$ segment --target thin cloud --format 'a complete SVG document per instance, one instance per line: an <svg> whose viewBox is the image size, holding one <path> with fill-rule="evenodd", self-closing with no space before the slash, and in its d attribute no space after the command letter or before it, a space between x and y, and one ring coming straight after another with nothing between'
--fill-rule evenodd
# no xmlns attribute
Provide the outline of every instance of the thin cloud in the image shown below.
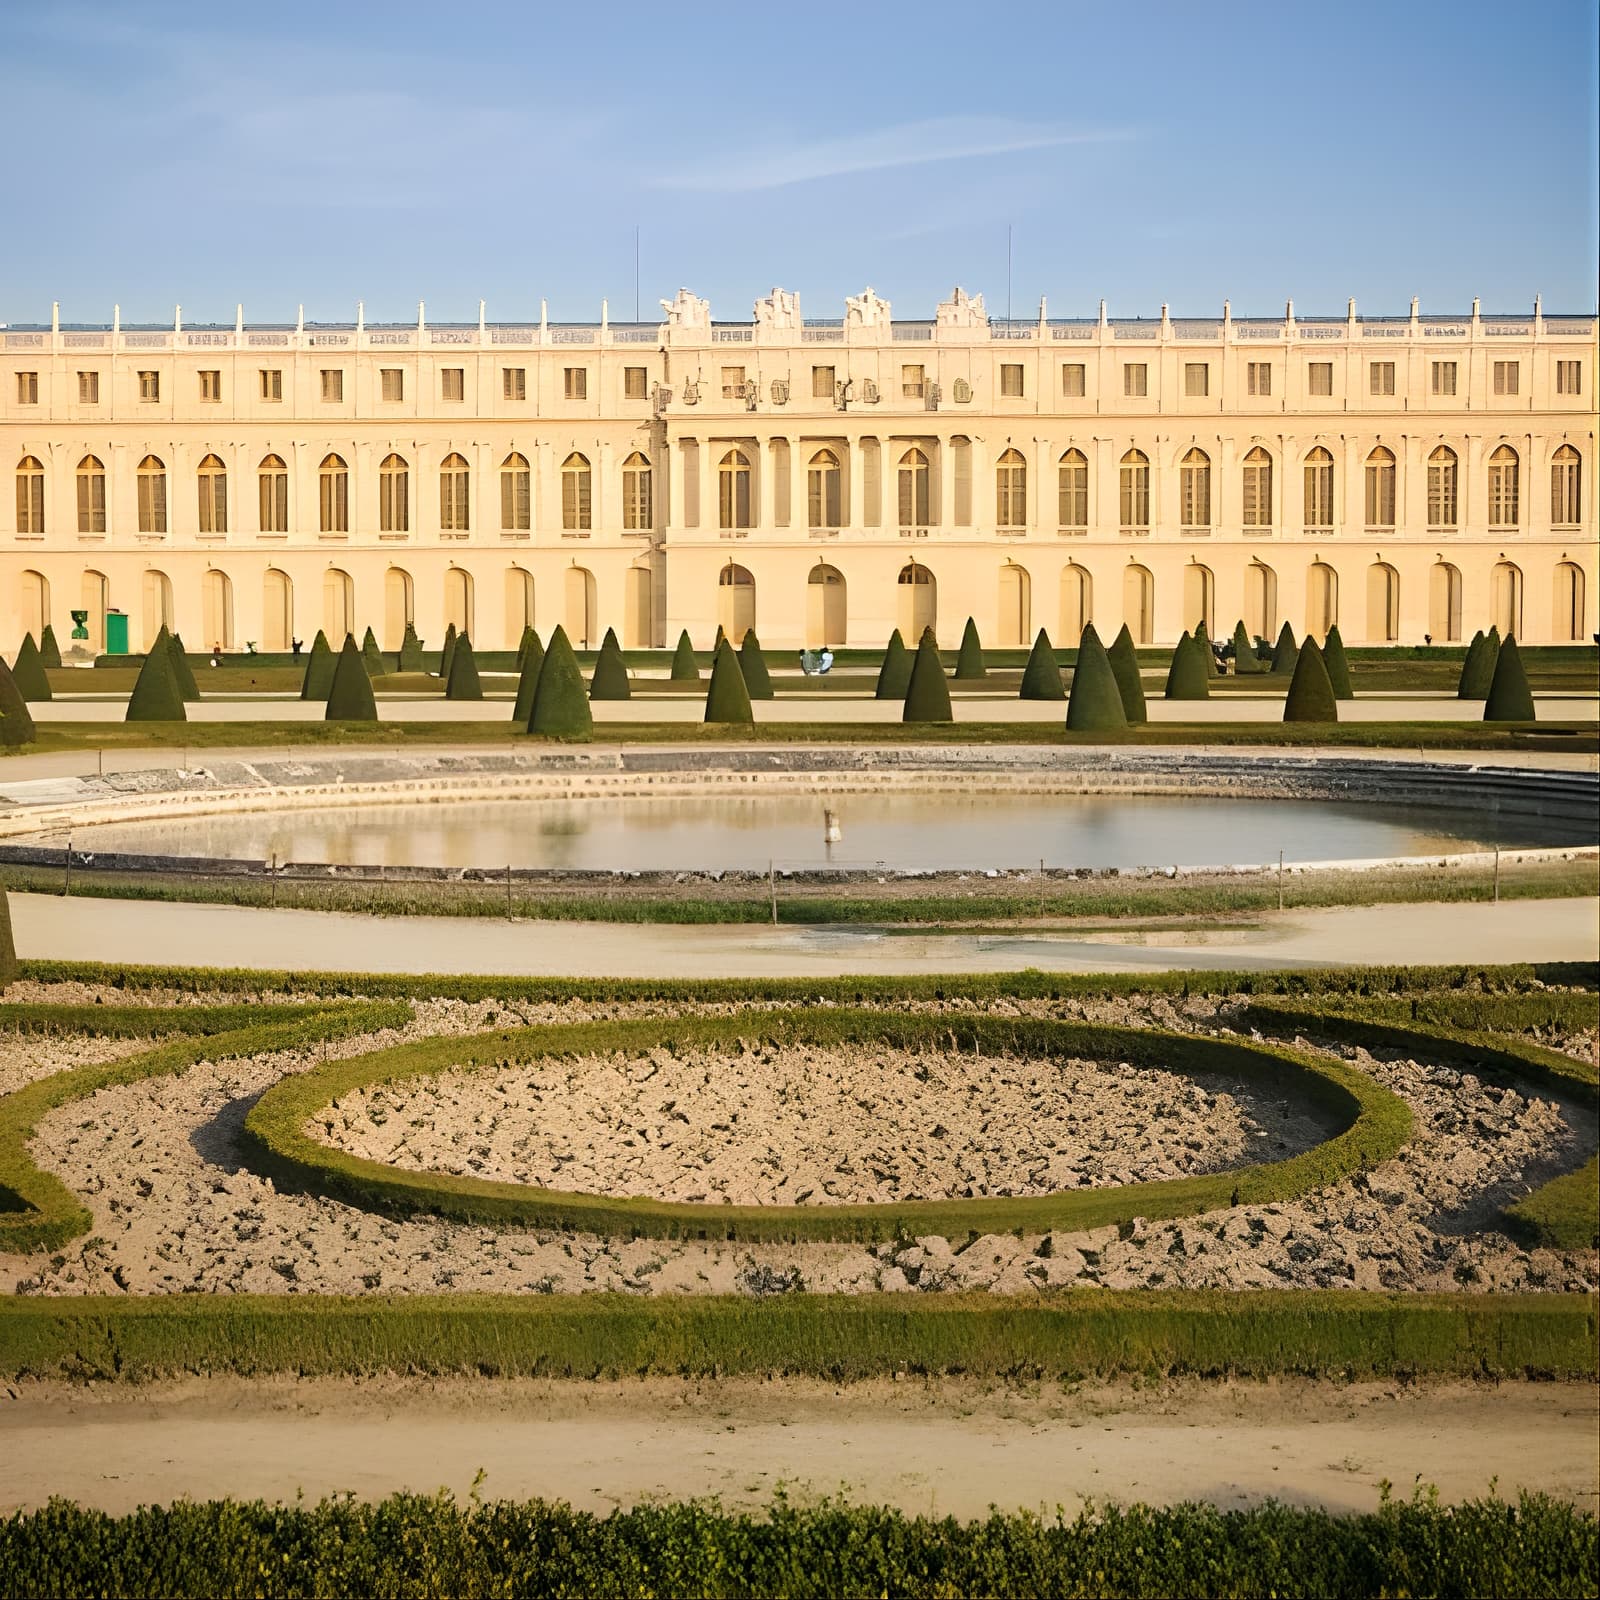
<svg viewBox="0 0 1600 1600"><path fill-rule="evenodd" d="M871 132L754 152L719 164L712 161L655 178L655 187L702 192L752 192L847 175L955 160L1010 154L1072 145L1117 142L1135 137L1127 130L1075 130L1053 125L1019 123L1005 119L958 117L906 123Z"/></svg>

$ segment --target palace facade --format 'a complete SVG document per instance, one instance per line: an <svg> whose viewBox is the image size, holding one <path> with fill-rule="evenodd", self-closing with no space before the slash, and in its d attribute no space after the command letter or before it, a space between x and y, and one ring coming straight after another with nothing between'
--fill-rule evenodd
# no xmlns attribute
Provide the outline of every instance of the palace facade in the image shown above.
<svg viewBox="0 0 1600 1600"><path fill-rule="evenodd" d="M0 500L0 648L51 622L66 651L76 609L88 614L80 650L100 652L117 611L137 652L165 621L193 648L282 650L324 628L332 641L368 626L393 650L408 620L434 645L451 622L487 649L514 647L526 622L593 647L610 625L627 646L670 646L685 627L697 645L754 626L767 647L880 646L895 626L911 642L928 622L952 645L970 614L987 644L1022 645L1042 626L1068 645L1091 619L1108 642L1125 621L1140 643L1171 643L1183 628L1323 634L1336 620L1349 645L1459 641L1491 623L1531 644L1588 640L1596 622L1596 318L1502 315L1343 317L1175 318L1002 321L959 289L927 320L900 320L869 288L837 319L804 319L795 296L775 289L745 322L714 322L707 302L681 290L656 323L549 324L404 324L187 326L8 326L0 334L0 455L15 484Z"/></svg>

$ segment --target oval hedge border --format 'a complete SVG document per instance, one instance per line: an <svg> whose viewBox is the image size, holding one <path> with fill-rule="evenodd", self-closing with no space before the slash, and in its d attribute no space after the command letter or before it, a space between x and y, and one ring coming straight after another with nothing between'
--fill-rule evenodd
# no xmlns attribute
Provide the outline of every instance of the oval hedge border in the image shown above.
<svg viewBox="0 0 1600 1600"><path fill-rule="evenodd" d="M758 1241L873 1241L903 1235L940 1235L956 1241L981 1233L1075 1231L1146 1218L1169 1218L1292 1198L1395 1155L1413 1131L1406 1103L1362 1073L1336 1060L1242 1039L1060 1021L911 1015L843 1010L532 1027L411 1043L336 1062L283 1080L265 1093L246 1117L241 1143L248 1164L277 1183L391 1215L432 1215L472 1223L626 1236ZM344 1093L457 1068L487 1068L553 1056L738 1044L753 1040L778 1043L879 1043L915 1050L974 1050L1119 1061L1177 1071L1219 1073L1269 1083L1309 1101L1330 1117L1338 1130L1323 1143L1285 1160L1180 1179L1032 1196L925 1200L890 1203L766 1207L678 1203L560 1191L428 1171L409 1171L336 1150L308 1136L304 1128Z"/></svg>

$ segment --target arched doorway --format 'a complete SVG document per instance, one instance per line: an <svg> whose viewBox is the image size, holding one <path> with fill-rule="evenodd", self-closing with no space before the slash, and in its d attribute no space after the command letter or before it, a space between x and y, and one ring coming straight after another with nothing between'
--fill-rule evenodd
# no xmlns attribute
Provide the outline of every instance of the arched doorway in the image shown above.
<svg viewBox="0 0 1600 1600"><path fill-rule="evenodd" d="M897 625L907 648L915 649L925 628L937 628L937 581L931 570L920 563L912 562L901 568L898 577Z"/></svg>
<svg viewBox="0 0 1600 1600"><path fill-rule="evenodd" d="M843 573L835 567L819 562L808 574L806 646L815 649L826 648L837 649L847 643L847 586Z"/></svg>
<svg viewBox="0 0 1600 1600"><path fill-rule="evenodd" d="M336 653L341 649L346 636L354 634L355 622L354 587L352 576L340 569L331 567L324 573L323 588L323 630L330 646Z"/></svg>
<svg viewBox="0 0 1600 1600"><path fill-rule="evenodd" d="M1000 568L998 586L998 643L1003 647L1017 647L1029 642L1031 631L1031 578L1026 569L1009 560Z"/></svg>
<svg viewBox="0 0 1600 1600"><path fill-rule="evenodd" d="M109 581L103 573L88 568L83 574L80 589L80 608L87 612L85 627L88 634L88 641L79 641L92 656L102 653L105 647L105 619L109 606Z"/></svg>
<svg viewBox="0 0 1600 1600"><path fill-rule="evenodd" d="M625 602L623 644L630 648L649 648L653 641L653 574L648 566L634 565L627 569L625 577Z"/></svg>
<svg viewBox="0 0 1600 1600"><path fill-rule="evenodd" d="M209 568L203 575L202 582L203 647L208 649L219 646L224 650L232 650L234 646L234 602L232 581L225 572Z"/></svg>
<svg viewBox="0 0 1600 1600"><path fill-rule="evenodd" d="M1124 619L1136 645L1147 645L1153 643L1154 629L1154 580L1150 570L1136 563L1131 563L1125 570L1123 584L1123 607Z"/></svg>
<svg viewBox="0 0 1600 1600"><path fill-rule="evenodd" d="M564 626L571 644L575 649L587 649L598 642L597 611L597 587L593 574L587 569L575 565L567 568L564 579Z"/></svg>
<svg viewBox="0 0 1600 1600"><path fill-rule="evenodd" d="M1275 570L1259 560L1253 560L1245 570L1244 620L1251 637L1273 641L1278 633L1278 580Z"/></svg>
<svg viewBox="0 0 1600 1600"><path fill-rule="evenodd" d="M1572 561L1562 561L1555 566L1552 620L1553 624L1552 635L1557 642L1578 642L1583 639L1586 616L1586 579L1582 568Z"/></svg>
<svg viewBox="0 0 1600 1600"><path fill-rule="evenodd" d="M1437 642L1457 642L1462 636L1463 585L1460 570L1449 562L1437 561L1431 569L1429 603L1429 634Z"/></svg>
<svg viewBox="0 0 1600 1600"><path fill-rule="evenodd" d="M1093 586L1090 571L1074 563L1070 563L1062 568L1060 583L1060 637L1063 642L1078 641L1093 617Z"/></svg>
<svg viewBox="0 0 1600 1600"><path fill-rule="evenodd" d="M385 574L385 601L383 643L383 649L397 652L402 648L407 624L414 622L415 612L414 581L408 571L392 565Z"/></svg>
<svg viewBox="0 0 1600 1600"><path fill-rule="evenodd" d="M143 634L144 649L148 650L154 643L163 625L171 632L176 632L172 584L166 574L156 569L147 569L142 578Z"/></svg>
<svg viewBox="0 0 1600 1600"><path fill-rule="evenodd" d="M288 574L269 567L263 577L263 631L262 650L272 652L288 651L292 648L293 632L293 586Z"/></svg>
<svg viewBox="0 0 1600 1600"><path fill-rule="evenodd" d="M36 643L41 640L45 627L51 622L50 588L48 580L42 573L29 569L20 574L18 589L18 608L20 632L31 634Z"/></svg>
<svg viewBox="0 0 1600 1600"><path fill-rule="evenodd" d="M1184 568L1184 600L1183 627L1193 633L1203 624L1209 638L1215 639L1216 633L1214 574L1210 568L1197 562L1192 562Z"/></svg>
<svg viewBox="0 0 1600 1600"><path fill-rule="evenodd" d="M1372 643L1396 643L1400 635L1400 582L1398 572L1387 563L1375 562L1368 568L1367 597L1367 637Z"/></svg>
<svg viewBox="0 0 1600 1600"><path fill-rule="evenodd" d="M1324 640L1329 630L1338 622L1338 580L1336 572L1330 565L1317 561L1308 569L1305 632Z"/></svg>
<svg viewBox="0 0 1600 1600"><path fill-rule="evenodd" d="M453 625L458 635L472 636L475 631L475 585L471 574L459 567L450 567L445 572L444 593L446 626Z"/></svg>
<svg viewBox="0 0 1600 1600"><path fill-rule="evenodd" d="M1512 562L1502 560L1493 567L1491 582L1491 620L1498 629L1502 639L1521 635L1523 603L1523 576L1519 567Z"/></svg>
<svg viewBox="0 0 1600 1600"><path fill-rule="evenodd" d="M756 627L756 587L754 577L746 568L730 561L723 566L718 575L717 617L719 625L736 649L742 645L745 633Z"/></svg>
<svg viewBox="0 0 1600 1600"><path fill-rule="evenodd" d="M534 607L535 589L532 574L516 565L507 570L505 585L505 639L507 648L515 650L519 647L525 628L534 624L535 611Z"/></svg>

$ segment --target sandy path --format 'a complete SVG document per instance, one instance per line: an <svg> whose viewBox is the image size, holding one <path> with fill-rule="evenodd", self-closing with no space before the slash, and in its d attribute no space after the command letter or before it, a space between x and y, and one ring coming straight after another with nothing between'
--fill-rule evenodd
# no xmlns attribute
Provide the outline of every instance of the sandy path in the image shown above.
<svg viewBox="0 0 1600 1600"><path fill-rule="evenodd" d="M763 1504L781 1482L800 1494L848 1493L854 1499L971 1518L997 1506L1075 1510L1086 1497L1167 1502L1198 1498L1232 1506L1270 1497L1343 1509L1371 1509L1386 1478L1402 1496L1419 1480L1450 1500L1533 1488L1595 1507L1597 1397L1592 1385L1435 1386L1178 1383L1027 1391L953 1382L832 1388L814 1383L737 1381L567 1384L475 1381L194 1380L136 1390L28 1384L0 1399L0 1513L62 1495L114 1512L179 1496L314 1497L347 1489L368 1498L396 1490L467 1492L481 1466L486 1497L557 1497L596 1511L648 1497L720 1494L728 1504Z"/></svg>
<svg viewBox="0 0 1600 1600"><path fill-rule="evenodd" d="M1600 959L1600 901L1590 898L1313 909L1266 917L1256 930L1221 927L1181 935L1145 934L1120 942L1028 933L888 936L874 929L638 925L415 917L385 918L346 913L11 894L16 951L25 958L342 971L604 976L624 972L643 978L769 977L1010 971L1030 967L1053 971L1261 970L1300 964L1461 963Z"/></svg>

